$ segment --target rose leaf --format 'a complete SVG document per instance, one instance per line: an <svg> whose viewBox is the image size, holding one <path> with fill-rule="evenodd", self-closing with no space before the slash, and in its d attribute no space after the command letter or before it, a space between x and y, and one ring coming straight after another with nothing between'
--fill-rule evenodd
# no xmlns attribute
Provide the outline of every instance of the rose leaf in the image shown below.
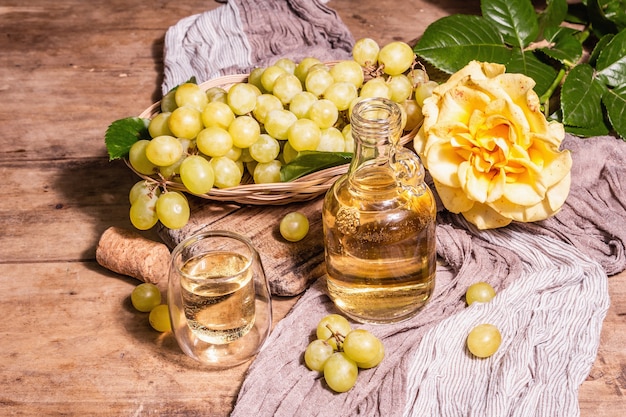
<svg viewBox="0 0 626 417"><path fill-rule="evenodd" d="M509 45L518 47L522 49L537 38L539 30L537 16L530 0L481 0L481 10L483 17L491 21L501 33L504 39Z"/></svg>
<svg viewBox="0 0 626 417"><path fill-rule="evenodd" d="M626 84L623 84L613 89L608 89L602 98L602 100L607 110L608 117L614 129L622 139L626 140Z"/></svg>
<svg viewBox="0 0 626 417"><path fill-rule="evenodd" d="M543 53L552 58L566 65L571 66L575 65L581 57L583 52L583 48L582 45L575 35L579 33L579 32L573 29L564 27L556 28L549 27L545 33L545 38L551 46L538 49Z"/></svg>
<svg viewBox="0 0 626 417"><path fill-rule="evenodd" d="M608 34L601 37L596 44L590 54L588 62L590 65L595 66L597 62L598 57L603 50L605 49L608 44L613 38L615 34Z"/></svg>
<svg viewBox="0 0 626 417"><path fill-rule="evenodd" d="M568 126L577 128L594 129L599 126L604 124L603 109L602 111L601 100L603 94L606 90L606 86L594 76L594 70L589 64L580 64L573 68L568 75L563 84L561 94L561 107L563 114L563 123L567 129Z"/></svg>
<svg viewBox="0 0 626 417"><path fill-rule="evenodd" d="M608 85L614 87L626 83L626 29L624 29L613 37L613 38L599 55L597 60L596 67L598 71L598 78Z"/></svg>
<svg viewBox="0 0 626 417"><path fill-rule="evenodd" d="M429 25L414 48L416 54L440 70L451 74L459 70L473 60L505 64L509 61L512 52L503 43L502 37L491 21L479 16L456 14L441 18Z"/></svg>
<svg viewBox="0 0 626 417"><path fill-rule="evenodd" d="M558 27L563 21L567 15L568 11L568 4L567 0L547 0L545 9L538 14L538 19L539 23L540 33L543 33L547 27Z"/></svg>
<svg viewBox="0 0 626 417"><path fill-rule="evenodd" d="M521 51L514 47L511 59L506 65L507 72L512 73L521 73L533 79L536 84L534 88L535 91L540 97L549 90L557 75L557 71L551 66L543 62L539 59L530 51Z"/></svg>

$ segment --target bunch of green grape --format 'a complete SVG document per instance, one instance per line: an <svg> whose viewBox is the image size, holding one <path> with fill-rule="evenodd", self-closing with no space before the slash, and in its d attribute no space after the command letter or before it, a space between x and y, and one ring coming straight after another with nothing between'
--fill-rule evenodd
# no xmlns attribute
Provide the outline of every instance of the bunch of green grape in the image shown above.
<svg viewBox="0 0 626 417"><path fill-rule="evenodd" d="M354 386L357 380L359 369L368 369L377 366L383 359L385 355L384 345L381 340L366 329L352 329L350 324L346 318L337 314L331 314L322 318L317 325L316 332L317 339L311 342L307 347L304 354L305 365L313 371L322 372L327 385L335 392L346 392Z"/></svg>
<svg viewBox="0 0 626 417"><path fill-rule="evenodd" d="M155 284L149 283L142 283L135 287L131 293L131 302L134 308L141 312L149 313L148 319L152 328L160 332L171 331L171 323L169 315L168 304L161 304L162 298L161 292Z"/></svg>
<svg viewBox="0 0 626 417"><path fill-rule="evenodd" d="M424 69L418 67L412 48L404 42L392 42L381 47L372 39L364 38L357 41L353 48L353 58L329 64L311 56L297 63L287 58L278 59L273 65L253 69L246 81L235 83L228 88L212 87L205 91L199 85L189 82L183 83L165 95L160 104L160 112L150 120L148 129L151 139L138 140L130 149L128 161L136 172L153 177L164 192L157 192L154 185L146 184L139 199L133 199L130 217L134 226L143 230L150 229L158 220L169 229L180 228L188 222L189 204L182 193L166 190L166 181L181 183L189 193L203 195L213 188L226 189L251 180L257 184L281 182L281 167L293 161L301 151L353 152L349 114L357 101L370 97L384 97L399 103L403 113L403 127L405 131L413 130L423 119L421 108L424 98L429 96L436 83L429 80Z"/></svg>

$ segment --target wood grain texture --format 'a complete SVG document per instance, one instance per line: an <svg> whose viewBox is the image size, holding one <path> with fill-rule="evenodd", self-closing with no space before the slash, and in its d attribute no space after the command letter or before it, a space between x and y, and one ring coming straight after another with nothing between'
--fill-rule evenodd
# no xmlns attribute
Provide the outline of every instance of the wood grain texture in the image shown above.
<svg viewBox="0 0 626 417"><path fill-rule="evenodd" d="M107 271L95 262L95 249L102 231L111 226L133 229L128 220L128 190L138 178L121 162L108 162L104 146L104 132L111 121L139 113L159 98L164 32L182 18L220 6L219 2L192 0L138 2L123 0L30 0L3 0L0 6L0 170L2 180L0 194L0 324L0 415L15 416L144 416L227 416L235 399L247 365L220 372L206 371L184 356L170 336L151 331L146 314L133 311L128 296L138 281ZM581 417L620 417L626 414L626 290L626 273L608 279L612 303L604 325L599 353L589 377L580 388ZM431 21L454 12L477 13L478 0L407 0L400 3L389 0L330 0L331 5L357 38L368 36L382 42L417 39ZM275 235L280 212L275 209L243 208L240 213L247 219L230 224L221 212L212 227L231 227L251 234L259 246L272 236L265 255L280 265L291 249ZM274 323L286 315L298 297L274 297ZM317 276L319 267L312 264L302 270ZM155 230L141 234L151 239L160 239ZM312 215L318 213L313 203L305 205Z"/></svg>

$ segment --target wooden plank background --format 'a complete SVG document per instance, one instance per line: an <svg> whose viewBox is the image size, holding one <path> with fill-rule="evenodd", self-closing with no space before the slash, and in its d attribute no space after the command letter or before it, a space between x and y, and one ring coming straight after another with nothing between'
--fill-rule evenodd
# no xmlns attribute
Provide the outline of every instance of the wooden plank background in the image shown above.
<svg viewBox="0 0 626 417"><path fill-rule="evenodd" d="M165 30L182 18L220 6L212 1L57 0L3 0L0 4L0 274L0 343L0 415L148 415L223 416L229 413L246 365L226 371L206 372L181 353L172 337L151 331L146 315L133 310L128 297L137 282L101 268L95 261L95 247L102 232L110 226L129 228L127 194L136 177L120 162L108 162L102 137L110 121L139 113L159 98L162 75L162 49ZM393 40L410 41L420 36L428 24L449 13L478 13L477 0L406 0L402 2L387 0L331 0L329 5L337 11L356 38L370 36L383 44ZM612 305L605 322L598 356L590 375L580 389L581 416L625 416L626 369L625 334L626 274L609 278ZM281 297L275 301L277 322L296 300ZM154 230L143 235L157 240Z"/></svg>

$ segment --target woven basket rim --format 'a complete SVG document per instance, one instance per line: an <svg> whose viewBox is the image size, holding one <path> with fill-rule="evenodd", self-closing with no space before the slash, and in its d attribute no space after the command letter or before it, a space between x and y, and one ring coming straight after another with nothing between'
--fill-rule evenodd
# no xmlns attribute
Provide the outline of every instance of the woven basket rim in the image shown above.
<svg viewBox="0 0 626 417"><path fill-rule="evenodd" d="M210 200L256 205L280 205L311 200L326 192L339 177L348 171L348 163L314 172L289 182L267 183L263 184L245 183L232 187L220 189L215 187L205 194L195 194L186 189L182 183L171 181L164 181L151 176L140 173L133 168L126 158L125 164L140 177L146 180L160 183L168 190L182 191L195 196ZM231 74L212 79L199 84L205 91L213 87L227 88L236 83L243 82L248 79L249 74ZM160 112L161 101L157 101L140 113L138 117L148 119L153 117ZM421 125L420 124L400 138L400 145L405 146L415 137Z"/></svg>

